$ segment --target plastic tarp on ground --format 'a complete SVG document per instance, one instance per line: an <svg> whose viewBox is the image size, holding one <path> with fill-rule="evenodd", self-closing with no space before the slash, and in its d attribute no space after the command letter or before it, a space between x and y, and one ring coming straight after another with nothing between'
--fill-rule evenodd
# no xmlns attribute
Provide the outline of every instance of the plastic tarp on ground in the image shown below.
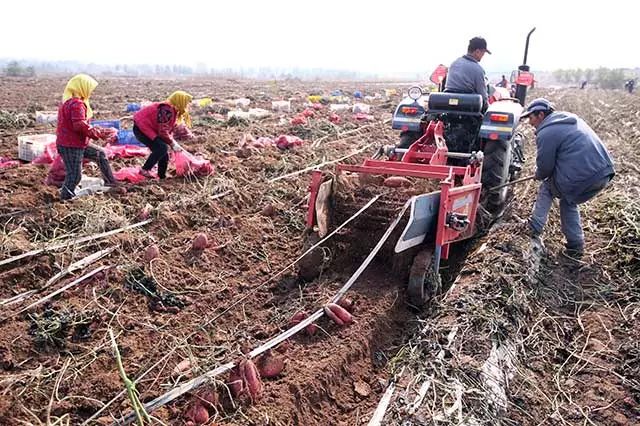
<svg viewBox="0 0 640 426"><path fill-rule="evenodd" d="M48 173L45 179L44 184L52 186L61 187L65 179L66 173L64 164L61 156L56 156L51 165Z"/></svg>
<svg viewBox="0 0 640 426"><path fill-rule="evenodd" d="M207 176L213 174L214 170L209 160L204 159L203 157L191 154L183 150L175 152L173 158L177 176L184 176L188 175L201 176Z"/></svg>
<svg viewBox="0 0 640 426"><path fill-rule="evenodd" d="M0 168L6 168L16 166L20 166L21 162L17 160L13 160L9 158L0 157Z"/></svg>
<svg viewBox="0 0 640 426"><path fill-rule="evenodd" d="M134 184L140 183L146 179L144 176L139 173L140 168L136 166L130 167L125 167L113 173L114 176L117 181L125 181Z"/></svg>
<svg viewBox="0 0 640 426"><path fill-rule="evenodd" d="M33 159L32 162L34 164L51 164L58 155L56 144L56 141L48 143L45 147L44 152L39 156Z"/></svg>
<svg viewBox="0 0 640 426"><path fill-rule="evenodd" d="M119 158L145 157L150 154L150 150L145 147L134 145L108 145L103 148L108 159Z"/></svg>

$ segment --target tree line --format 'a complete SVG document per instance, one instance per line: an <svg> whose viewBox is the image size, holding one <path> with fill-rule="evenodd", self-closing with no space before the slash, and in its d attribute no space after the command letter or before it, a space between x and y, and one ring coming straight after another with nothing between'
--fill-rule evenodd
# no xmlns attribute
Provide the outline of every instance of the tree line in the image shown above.
<svg viewBox="0 0 640 426"><path fill-rule="evenodd" d="M0 59L0 68L5 76L14 77L31 77L36 75L65 74L79 72L84 72L94 75L116 75L136 77L145 76L206 76L226 78L273 79L291 79L314 80L320 79L355 80L388 78L389 76L379 74L375 72L363 72L347 70L321 68L287 67L209 67L203 63L198 63L193 66L175 64L171 65L161 64L110 64L82 63L75 61L21 61ZM390 78L408 79L419 78L420 74L405 72Z"/></svg>
<svg viewBox="0 0 640 426"><path fill-rule="evenodd" d="M606 89L622 89L626 81L632 78L636 78L634 70L619 68L612 69L604 67L594 69L590 68L584 69L579 68L573 69L556 69L552 74L555 80L560 83L567 84L575 84L579 85L586 81L588 85L596 85L601 88Z"/></svg>

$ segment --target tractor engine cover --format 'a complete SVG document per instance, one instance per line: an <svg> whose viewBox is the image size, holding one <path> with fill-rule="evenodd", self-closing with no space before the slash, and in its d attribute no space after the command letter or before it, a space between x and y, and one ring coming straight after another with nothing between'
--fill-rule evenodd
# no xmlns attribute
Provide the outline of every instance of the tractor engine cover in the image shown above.
<svg viewBox="0 0 640 426"><path fill-rule="evenodd" d="M481 114L483 103L481 95L475 94L445 93L430 93L428 101L428 113L452 112L467 113L474 113Z"/></svg>

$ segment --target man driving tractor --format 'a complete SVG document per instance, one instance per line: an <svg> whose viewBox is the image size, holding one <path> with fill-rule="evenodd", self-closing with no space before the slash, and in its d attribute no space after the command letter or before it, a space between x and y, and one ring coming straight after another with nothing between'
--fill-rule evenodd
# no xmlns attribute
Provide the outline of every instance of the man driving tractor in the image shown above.
<svg viewBox="0 0 640 426"><path fill-rule="evenodd" d="M487 43L485 39L480 37L474 37L469 42L467 54L455 60L449 68L445 88L445 92L479 94L483 97L483 111L485 111L488 105L488 101L487 86L485 80L485 71L479 64L485 53L492 54L487 48Z"/></svg>

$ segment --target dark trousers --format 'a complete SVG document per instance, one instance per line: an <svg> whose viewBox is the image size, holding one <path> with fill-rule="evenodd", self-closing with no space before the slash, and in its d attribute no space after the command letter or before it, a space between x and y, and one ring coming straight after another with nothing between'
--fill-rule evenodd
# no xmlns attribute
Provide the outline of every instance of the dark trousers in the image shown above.
<svg viewBox="0 0 640 426"><path fill-rule="evenodd" d="M57 146L57 152L61 155L65 168L65 180L61 188L60 193L61 199L66 200L75 197L75 189L82 177L82 165L83 159L87 159L98 164L103 178L106 184L114 184L116 181L113 175L112 170L104 152L101 148L90 143L86 148L74 148L61 146Z"/></svg>
<svg viewBox="0 0 640 426"><path fill-rule="evenodd" d="M150 171L157 163L158 167L158 175L161 179L165 179L169 161L168 146L160 137L156 137L153 141L149 138L134 124L133 130L134 134L137 139L151 150L151 153L142 167L143 170Z"/></svg>
<svg viewBox="0 0 640 426"><path fill-rule="evenodd" d="M549 212L553 202L553 198L559 198L560 202L560 213L561 229L566 239L568 249L583 250L584 246L584 233L582 227L578 204L584 203L594 197L605 188L613 177L613 175L604 178L594 184L583 193L579 195L570 201L562 197L554 183L552 178L547 179L541 183L536 201L530 222L532 229L538 233L541 233L546 223Z"/></svg>

